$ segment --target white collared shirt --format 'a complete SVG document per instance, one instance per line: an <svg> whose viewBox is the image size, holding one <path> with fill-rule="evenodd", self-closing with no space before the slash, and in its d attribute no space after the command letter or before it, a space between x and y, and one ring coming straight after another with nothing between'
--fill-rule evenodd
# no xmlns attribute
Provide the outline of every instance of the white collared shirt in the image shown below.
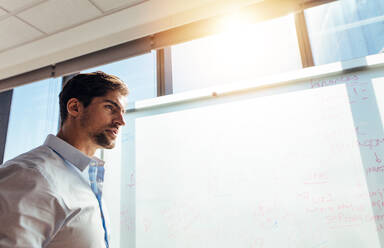
<svg viewBox="0 0 384 248"><path fill-rule="evenodd" d="M104 231L98 202L89 185L89 180L82 176L91 162L104 166L104 162L87 156L69 144L55 136L49 135L43 145L8 161L0 167L0 247L26 247L39 248L43 247L54 248L88 248L105 248Z"/></svg>

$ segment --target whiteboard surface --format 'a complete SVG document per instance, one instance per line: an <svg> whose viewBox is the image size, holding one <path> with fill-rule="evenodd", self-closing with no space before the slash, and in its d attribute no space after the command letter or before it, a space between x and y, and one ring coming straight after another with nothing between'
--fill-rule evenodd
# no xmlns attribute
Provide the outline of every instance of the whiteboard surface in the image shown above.
<svg viewBox="0 0 384 248"><path fill-rule="evenodd" d="M176 247L243 247L250 248L273 247L316 247L323 248L350 247L380 247L377 230L361 158L346 84L295 92L155 115L136 119L136 247Z"/></svg>

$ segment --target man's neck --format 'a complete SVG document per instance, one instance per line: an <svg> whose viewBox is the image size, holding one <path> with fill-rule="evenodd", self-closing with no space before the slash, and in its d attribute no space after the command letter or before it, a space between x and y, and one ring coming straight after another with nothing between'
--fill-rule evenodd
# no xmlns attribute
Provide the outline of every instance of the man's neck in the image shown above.
<svg viewBox="0 0 384 248"><path fill-rule="evenodd" d="M79 150L89 157L91 157L95 154L96 148L94 145L89 143L90 142L85 142L86 139L82 139L81 137L85 135L83 134L79 134L72 130L72 131L62 127L56 136Z"/></svg>

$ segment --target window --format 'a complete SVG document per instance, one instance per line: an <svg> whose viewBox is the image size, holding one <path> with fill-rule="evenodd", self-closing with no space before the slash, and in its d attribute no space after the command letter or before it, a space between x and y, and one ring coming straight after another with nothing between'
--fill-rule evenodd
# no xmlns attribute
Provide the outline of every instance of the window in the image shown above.
<svg viewBox="0 0 384 248"><path fill-rule="evenodd" d="M381 51L384 47L384 1L375 1L341 0L312 8L305 11L306 20L313 54L315 65L325 64L337 61L342 61L365 56L375 54Z"/></svg>
<svg viewBox="0 0 384 248"><path fill-rule="evenodd" d="M256 24L237 27L234 31L227 32L172 46L172 69L173 87L174 93L228 83L235 83L244 81L249 82L255 81L256 78L298 69L302 67L296 34L293 14L283 17Z"/></svg>
<svg viewBox="0 0 384 248"><path fill-rule="evenodd" d="M59 123L59 101L58 96L61 89L61 78L53 78L15 88L13 92L9 122L5 149L4 162L35 147L42 145L45 139L48 134L57 134Z"/></svg>
<svg viewBox="0 0 384 248"><path fill-rule="evenodd" d="M146 99L156 97L157 93L156 80L156 52L152 52L150 53L134 57L124 60L93 68L81 72L83 73L87 73L96 71L100 71L117 76L123 80L128 86L130 92L128 98L128 102L134 102L138 100Z"/></svg>

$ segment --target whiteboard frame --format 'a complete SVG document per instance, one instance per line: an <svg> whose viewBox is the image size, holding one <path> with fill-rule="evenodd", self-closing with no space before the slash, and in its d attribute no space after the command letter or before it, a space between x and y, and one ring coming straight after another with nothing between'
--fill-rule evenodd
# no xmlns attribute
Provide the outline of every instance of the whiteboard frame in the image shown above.
<svg viewBox="0 0 384 248"><path fill-rule="evenodd" d="M213 98L247 91L263 89L278 86L286 85L305 80L334 76L357 71L363 71L374 68L380 67L384 67L384 53L382 53L350 60L337 62L298 70L273 76L259 78L251 82L238 82L233 84L229 84L217 86L168 95L155 98L142 100L128 104L126 107L126 112L136 112L150 108L183 103L183 102L194 101L209 98Z"/></svg>

